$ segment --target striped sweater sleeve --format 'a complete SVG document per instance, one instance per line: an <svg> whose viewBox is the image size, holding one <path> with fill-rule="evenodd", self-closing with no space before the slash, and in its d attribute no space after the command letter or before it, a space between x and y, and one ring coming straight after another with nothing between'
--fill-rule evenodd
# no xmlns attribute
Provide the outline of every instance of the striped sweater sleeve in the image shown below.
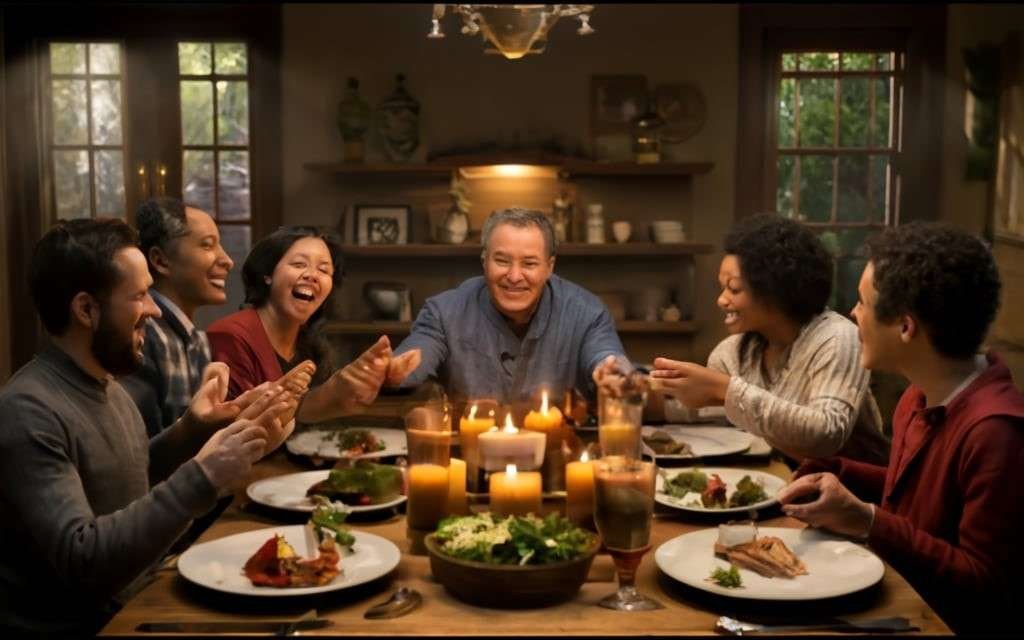
<svg viewBox="0 0 1024 640"><path fill-rule="evenodd" d="M859 364L859 343L855 327L842 328L808 349L815 349L809 354L792 353L789 361L795 365L781 375L807 377L811 392L806 403L794 402L745 381L735 374L731 377L725 399L726 416L734 424L765 439L775 447L795 458L832 456L842 448L852 434L861 402L868 389L869 375Z"/></svg>

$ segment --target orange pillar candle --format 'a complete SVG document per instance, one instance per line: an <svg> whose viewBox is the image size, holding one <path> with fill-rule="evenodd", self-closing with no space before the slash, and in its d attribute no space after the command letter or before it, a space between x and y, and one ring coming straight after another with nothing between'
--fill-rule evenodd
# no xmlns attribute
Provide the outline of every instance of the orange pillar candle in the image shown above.
<svg viewBox="0 0 1024 640"><path fill-rule="evenodd" d="M563 437L563 415L557 406L549 406L547 390L542 395L542 403L539 411L530 411L527 415L524 422L524 429L544 433L546 437L546 449L561 449Z"/></svg>
<svg viewBox="0 0 1024 640"><path fill-rule="evenodd" d="M422 530L433 530L446 511L449 493L449 473L447 467L437 464L413 464L408 469L407 523L410 528Z"/></svg>
<svg viewBox="0 0 1024 640"><path fill-rule="evenodd" d="M484 415L478 415L478 405L474 403L469 410L469 415L460 418L460 441L463 457L467 466L467 476L470 482L470 488L473 492L479 490L476 484L480 466L478 438L480 434L496 426L493 409Z"/></svg>
<svg viewBox="0 0 1024 640"><path fill-rule="evenodd" d="M594 474L593 465L585 451L580 460L570 462L565 466L567 518L576 525L592 529L594 528L593 518L594 496Z"/></svg>
<svg viewBox="0 0 1024 640"><path fill-rule="evenodd" d="M508 464L505 472L496 472L490 476L490 510L496 514L503 515L525 515L529 513L540 514L541 500L541 474L537 472L519 472L514 464Z"/></svg>
<svg viewBox="0 0 1024 640"><path fill-rule="evenodd" d="M467 462L456 458L451 458L448 470L449 487L446 514L453 515L463 515L468 513L468 508L466 486Z"/></svg>

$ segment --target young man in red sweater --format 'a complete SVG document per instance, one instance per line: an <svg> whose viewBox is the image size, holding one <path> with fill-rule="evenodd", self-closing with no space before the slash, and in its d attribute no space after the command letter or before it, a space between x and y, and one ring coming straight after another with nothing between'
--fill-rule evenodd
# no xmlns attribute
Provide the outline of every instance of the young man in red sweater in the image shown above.
<svg viewBox="0 0 1024 640"><path fill-rule="evenodd" d="M870 257L859 285L859 302L853 311L863 346L860 363L867 369L899 372L911 382L894 412L892 449L888 468L836 458L806 461L797 472L797 479L778 494L785 512L814 526L865 541L911 583L955 631L973 633L1008 632L1010 621L1024 594L1021 584L1024 553L1019 541L1024 520L1024 397L1015 388L1009 371L998 355L977 353L999 306L1000 279L992 255L980 240L947 225L915 223L889 230L869 243Z"/></svg>

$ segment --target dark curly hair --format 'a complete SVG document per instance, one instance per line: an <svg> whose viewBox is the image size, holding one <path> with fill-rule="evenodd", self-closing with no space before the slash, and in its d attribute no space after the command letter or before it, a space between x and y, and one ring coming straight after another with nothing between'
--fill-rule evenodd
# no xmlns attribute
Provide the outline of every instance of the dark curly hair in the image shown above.
<svg viewBox="0 0 1024 640"><path fill-rule="evenodd" d="M874 269L873 282L878 294L874 315L880 323L893 323L903 314L913 315L922 326L934 349L947 357L966 358L976 354L998 310L1001 285L998 270L990 250L981 240L948 224L916 222L887 230L867 242L868 255Z"/></svg>
<svg viewBox="0 0 1024 640"><path fill-rule="evenodd" d="M322 325L333 298L342 285L344 276L342 251L340 238L331 230L310 226L289 226L281 228L259 241L251 250L243 266L242 275L245 292L245 303L257 309L267 303L270 293L270 286L266 281L273 273L277 265L291 246L301 239L309 237L322 239L328 248L334 267L332 292L300 330L296 346L296 361L312 359L318 367L312 382L314 387L333 372L333 355L328 342L322 331Z"/></svg>
<svg viewBox="0 0 1024 640"><path fill-rule="evenodd" d="M737 256L744 280L749 287L754 298L781 311L785 316L802 325L824 310L832 289L833 258L819 238L808 228L795 221L772 214L759 214L744 219L735 224L724 240L724 253Z"/></svg>

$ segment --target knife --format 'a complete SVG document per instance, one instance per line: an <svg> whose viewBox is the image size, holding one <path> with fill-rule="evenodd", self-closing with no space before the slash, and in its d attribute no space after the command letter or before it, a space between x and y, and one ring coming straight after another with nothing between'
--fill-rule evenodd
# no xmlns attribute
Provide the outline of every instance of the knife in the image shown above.
<svg viewBox="0 0 1024 640"><path fill-rule="evenodd" d="M263 632L278 636L284 636L291 635L298 631L321 629L332 625L333 621L323 618L290 621L200 621L148 622L139 624L135 630L140 632L167 633L258 633Z"/></svg>

